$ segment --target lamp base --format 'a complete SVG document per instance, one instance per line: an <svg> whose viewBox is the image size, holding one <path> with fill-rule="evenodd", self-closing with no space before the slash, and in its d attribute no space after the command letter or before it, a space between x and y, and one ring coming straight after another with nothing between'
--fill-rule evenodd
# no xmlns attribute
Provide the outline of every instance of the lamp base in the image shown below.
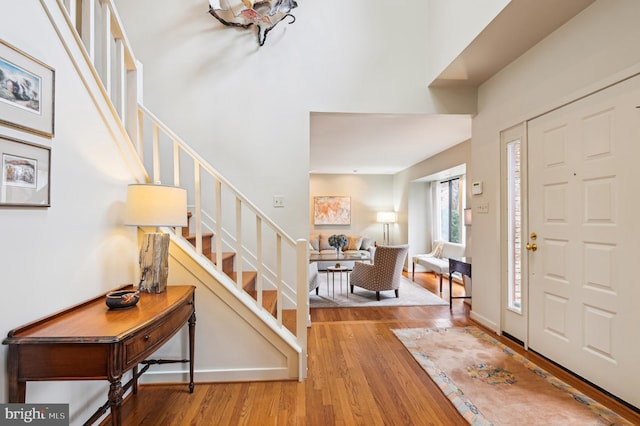
<svg viewBox="0 0 640 426"><path fill-rule="evenodd" d="M141 244L139 261L140 263L140 271L141 275L138 289L143 292L152 293L160 293L166 291L168 272L168 253L170 238L169 234L161 233L145 233Z"/></svg>

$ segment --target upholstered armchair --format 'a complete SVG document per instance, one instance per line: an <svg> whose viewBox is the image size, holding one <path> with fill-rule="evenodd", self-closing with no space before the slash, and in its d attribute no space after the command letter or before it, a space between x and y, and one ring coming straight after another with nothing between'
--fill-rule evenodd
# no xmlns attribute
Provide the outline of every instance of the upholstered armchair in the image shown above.
<svg viewBox="0 0 640 426"><path fill-rule="evenodd" d="M380 301L380 291L394 290L396 297L399 297L399 286L401 281L402 271L408 252L409 245L402 245L398 246L378 246L375 252L373 265L360 262L355 262L350 278L351 294L356 286L376 292L376 299Z"/></svg>

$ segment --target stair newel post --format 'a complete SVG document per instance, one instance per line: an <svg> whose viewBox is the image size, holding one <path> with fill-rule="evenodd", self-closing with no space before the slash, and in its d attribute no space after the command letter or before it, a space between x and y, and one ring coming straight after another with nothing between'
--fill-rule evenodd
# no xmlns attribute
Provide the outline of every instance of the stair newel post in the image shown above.
<svg viewBox="0 0 640 426"><path fill-rule="evenodd" d="M302 351L300 358L299 369L299 382L307 377L307 327L311 326L309 306L308 286L309 280L309 268L308 264L309 254L309 242L305 239L298 239L296 242L296 280L297 284L296 289L296 336Z"/></svg>

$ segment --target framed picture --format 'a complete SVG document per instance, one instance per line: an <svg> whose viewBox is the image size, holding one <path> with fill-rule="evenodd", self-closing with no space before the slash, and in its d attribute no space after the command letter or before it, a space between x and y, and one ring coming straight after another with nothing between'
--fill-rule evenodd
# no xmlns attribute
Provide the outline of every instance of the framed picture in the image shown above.
<svg viewBox="0 0 640 426"><path fill-rule="evenodd" d="M351 208L349 196L316 196L314 199L314 225L350 225L350 214Z"/></svg>
<svg viewBox="0 0 640 426"><path fill-rule="evenodd" d="M55 71L48 66L1 40L0 41L0 123L48 137L54 137L54 79Z"/></svg>
<svg viewBox="0 0 640 426"><path fill-rule="evenodd" d="M25 142L0 136L0 206L17 206L50 207L50 149L46 147L35 145Z"/></svg>

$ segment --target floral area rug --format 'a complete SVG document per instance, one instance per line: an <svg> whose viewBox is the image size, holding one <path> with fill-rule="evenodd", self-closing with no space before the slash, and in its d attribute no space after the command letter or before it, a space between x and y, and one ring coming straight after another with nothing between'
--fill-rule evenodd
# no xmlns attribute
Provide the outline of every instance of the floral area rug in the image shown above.
<svg viewBox="0 0 640 426"><path fill-rule="evenodd" d="M632 425L628 421L555 377L476 327L433 329L420 328L392 330L417 361L454 405L460 414L472 425Z"/></svg>

